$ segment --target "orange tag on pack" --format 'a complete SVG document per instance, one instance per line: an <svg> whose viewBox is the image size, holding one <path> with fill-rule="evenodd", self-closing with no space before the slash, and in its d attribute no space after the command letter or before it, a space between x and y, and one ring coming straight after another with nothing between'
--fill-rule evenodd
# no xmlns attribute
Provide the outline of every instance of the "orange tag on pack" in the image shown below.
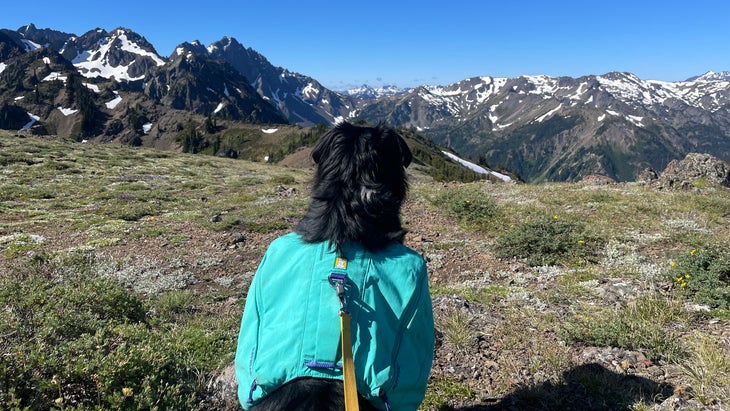
<svg viewBox="0 0 730 411"><path fill-rule="evenodd" d="M347 267L347 259L339 257L336 257L335 261L334 268L341 269L345 270Z"/></svg>

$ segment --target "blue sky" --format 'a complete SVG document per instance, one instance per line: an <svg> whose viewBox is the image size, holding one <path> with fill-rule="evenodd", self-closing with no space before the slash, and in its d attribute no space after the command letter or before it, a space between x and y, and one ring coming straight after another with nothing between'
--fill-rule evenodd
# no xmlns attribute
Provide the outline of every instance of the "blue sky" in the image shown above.
<svg viewBox="0 0 730 411"><path fill-rule="evenodd" d="M710 71L730 71L730 2L726 0L666 1L532 1L481 0L413 1L383 0L353 1L228 0L185 2L180 1L126 0L116 2L82 1L65 2L40 0L33 3L6 1L0 16L0 28L16 29L31 22L40 28L50 28L79 35L97 27L109 30L125 26L147 38L162 56L169 56L177 44L198 39L205 46L227 35L263 54L272 64L315 78L327 87L338 90L362 84L377 86L388 84L409 87L421 84L445 85L473 76L516 77L522 75L578 76L628 70L643 79L678 81Z"/></svg>

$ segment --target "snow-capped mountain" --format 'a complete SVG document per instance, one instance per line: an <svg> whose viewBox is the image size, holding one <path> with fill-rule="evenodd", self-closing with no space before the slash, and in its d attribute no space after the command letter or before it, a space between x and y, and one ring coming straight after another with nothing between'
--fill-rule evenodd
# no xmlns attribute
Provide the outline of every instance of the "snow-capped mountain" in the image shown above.
<svg viewBox="0 0 730 411"><path fill-rule="evenodd" d="M730 81L730 71L726 71L718 72L708 71L708 72L700 76L693 77L686 80L688 82L697 80L708 81Z"/></svg>
<svg viewBox="0 0 730 411"><path fill-rule="evenodd" d="M246 78L229 64L215 60L206 54L200 54L200 45L195 43L184 43L177 47L173 53L169 62L156 70L148 72L145 78L144 93L152 99L176 109L189 111L200 114L251 122L276 123L286 123L286 119L273 106L269 104L251 87Z"/></svg>
<svg viewBox="0 0 730 411"><path fill-rule="evenodd" d="M225 60L246 77L261 96L277 108L290 122L305 126L310 126L318 124L333 124L341 120L354 110L356 102L351 98L332 91L324 87L316 80L304 75L292 72L284 68L274 66L263 56L251 48L246 48L234 38L224 37L206 48L211 58Z"/></svg>
<svg viewBox="0 0 730 411"><path fill-rule="evenodd" d="M640 79L633 74L613 72L598 76L570 77L526 76L515 78L476 77L446 86L421 86L401 95L381 99L359 110L357 115L371 122L384 117L393 124L415 128L438 143L450 146L464 155L515 171L527 180L571 180L593 173L605 174L619 180L632 180L644 168L662 169L672 159L680 157L690 151L699 150L726 159L730 157L730 85L726 75L710 73L685 82L666 82Z"/></svg>
<svg viewBox="0 0 730 411"><path fill-rule="evenodd" d="M45 29L39 30L29 24L16 31L0 30L0 57L0 96L4 113L15 113L9 124L24 124L48 132L82 138L101 136L106 140L116 139L127 143L142 144L144 135L167 136L161 141L172 141L184 122L190 119L174 110L233 120L260 123L287 123L286 119L251 87L246 78L228 63L211 58L203 46L201 54L167 59L158 55L154 47L142 36L126 28L118 28L110 32L100 29L91 30L80 36ZM18 110L4 106L8 100L15 106L23 106L27 114L18 115ZM187 48L193 53L201 50L188 43ZM38 117L32 124L28 119Z"/></svg>
<svg viewBox="0 0 730 411"><path fill-rule="evenodd" d="M89 78L101 77L107 79L134 81L143 80L151 68L165 65L165 60L159 56L152 45L143 37L126 28L118 28L109 33L102 29L91 30L80 37L71 37L59 51L65 57L73 62L82 76Z"/></svg>
<svg viewBox="0 0 730 411"><path fill-rule="evenodd" d="M16 36L17 40L25 45L27 51L31 51L41 47L47 47L56 50L61 50L63 46L73 35L71 34L50 29L39 29L33 24L29 24L20 28L16 31L10 33Z"/></svg>
<svg viewBox="0 0 730 411"><path fill-rule="evenodd" d="M47 29L38 29L32 23L15 31L4 30L25 46L25 51L31 51L43 47L49 48L58 52L65 58L73 63L84 77L91 78L100 77L106 79L114 79L118 81L127 81L142 80L149 69L153 67L165 64L165 59L159 56L152 45L145 38L130 30L121 27L109 32L99 28L89 31L81 36Z"/></svg>
<svg viewBox="0 0 730 411"><path fill-rule="evenodd" d="M373 87L363 84L362 86L345 90L343 94L347 95L354 98L364 100L373 100L388 96L392 96L405 93L409 91L409 89L400 87L393 85L385 85L381 87Z"/></svg>

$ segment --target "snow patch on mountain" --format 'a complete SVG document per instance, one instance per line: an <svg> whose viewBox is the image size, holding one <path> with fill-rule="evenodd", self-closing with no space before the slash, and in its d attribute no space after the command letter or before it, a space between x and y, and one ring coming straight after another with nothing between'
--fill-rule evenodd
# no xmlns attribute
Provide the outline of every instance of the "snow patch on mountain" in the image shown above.
<svg viewBox="0 0 730 411"><path fill-rule="evenodd" d="M34 123L40 120L40 117L29 112L27 112L28 115L31 119L28 123L24 125L21 129L22 130L28 129L33 126Z"/></svg>
<svg viewBox="0 0 730 411"><path fill-rule="evenodd" d="M562 108L562 104L561 102L558 106L544 114L543 115L536 118L536 121L541 123L543 121L557 112Z"/></svg>
<svg viewBox="0 0 730 411"><path fill-rule="evenodd" d="M113 109L122 101L122 97L117 93L119 92L114 92L116 95L116 97L108 102L105 103L106 107L109 109Z"/></svg>
<svg viewBox="0 0 730 411"><path fill-rule="evenodd" d="M320 92L320 91L314 84L310 83L309 83L301 90L297 90L297 95L301 97L303 96L304 98L312 100L316 99Z"/></svg>
<svg viewBox="0 0 730 411"><path fill-rule="evenodd" d="M77 112L79 111L69 108L64 108L59 106L58 109L64 116L68 116Z"/></svg>
<svg viewBox="0 0 730 411"><path fill-rule="evenodd" d="M486 169L478 165L463 159L459 157L452 153L446 151L442 151L446 156L467 168L473 171L478 173L487 175L491 175L500 179L506 182L512 181L510 177L503 174Z"/></svg>
<svg viewBox="0 0 730 411"><path fill-rule="evenodd" d="M32 41L25 39L21 39L21 42L24 44L26 51L30 52L41 48L42 46Z"/></svg>
<svg viewBox="0 0 730 411"><path fill-rule="evenodd" d="M54 81L59 80L64 82L64 85L67 79L67 76L62 76L61 73L57 72L51 72L45 77L40 81L44 81L42 82L50 81Z"/></svg>
<svg viewBox="0 0 730 411"><path fill-rule="evenodd" d="M640 116L628 115L624 117L630 122L638 127L644 127L642 123L643 117Z"/></svg>
<svg viewBox="0 0 730 411"><path fill-rule="evenodd" d="M138 44L133 42L129 40L126 34L123 30L120 30L118 38L121 42L121 49L137 55L150 57L156 64L157 66L161 66L165 64L165 61L161 59L158 55L154 53L141 48Z"/></svg>

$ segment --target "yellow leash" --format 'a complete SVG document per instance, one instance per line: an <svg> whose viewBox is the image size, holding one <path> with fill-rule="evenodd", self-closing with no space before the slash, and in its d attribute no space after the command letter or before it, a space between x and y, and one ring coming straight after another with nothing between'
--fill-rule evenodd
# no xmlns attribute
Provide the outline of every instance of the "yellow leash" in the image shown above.
<svg viewBox="0 0 730 411"><path fill-rule="evenodd" d="M340 312L342 354L343 360L343 376L345 407L345 411L359 411L358 397L355 380L354 365L350 335L350 315L346 312Z"/></svg>
<svg viewBox="0 0 730 411"><path fill-rule="evenodd" d="M346 275L341 273L332 273L329 278L330 283L334 286L341 303L341 307L339 311L340 319L343 381L344 389L345 411L359 411L358 397L355 377L351 338L351 326L350 322L351 318L346 306L345 291L345 287ZM347 260L342 258L336 258L335 267L341 269L346 269L347 264Z"/></svg>

